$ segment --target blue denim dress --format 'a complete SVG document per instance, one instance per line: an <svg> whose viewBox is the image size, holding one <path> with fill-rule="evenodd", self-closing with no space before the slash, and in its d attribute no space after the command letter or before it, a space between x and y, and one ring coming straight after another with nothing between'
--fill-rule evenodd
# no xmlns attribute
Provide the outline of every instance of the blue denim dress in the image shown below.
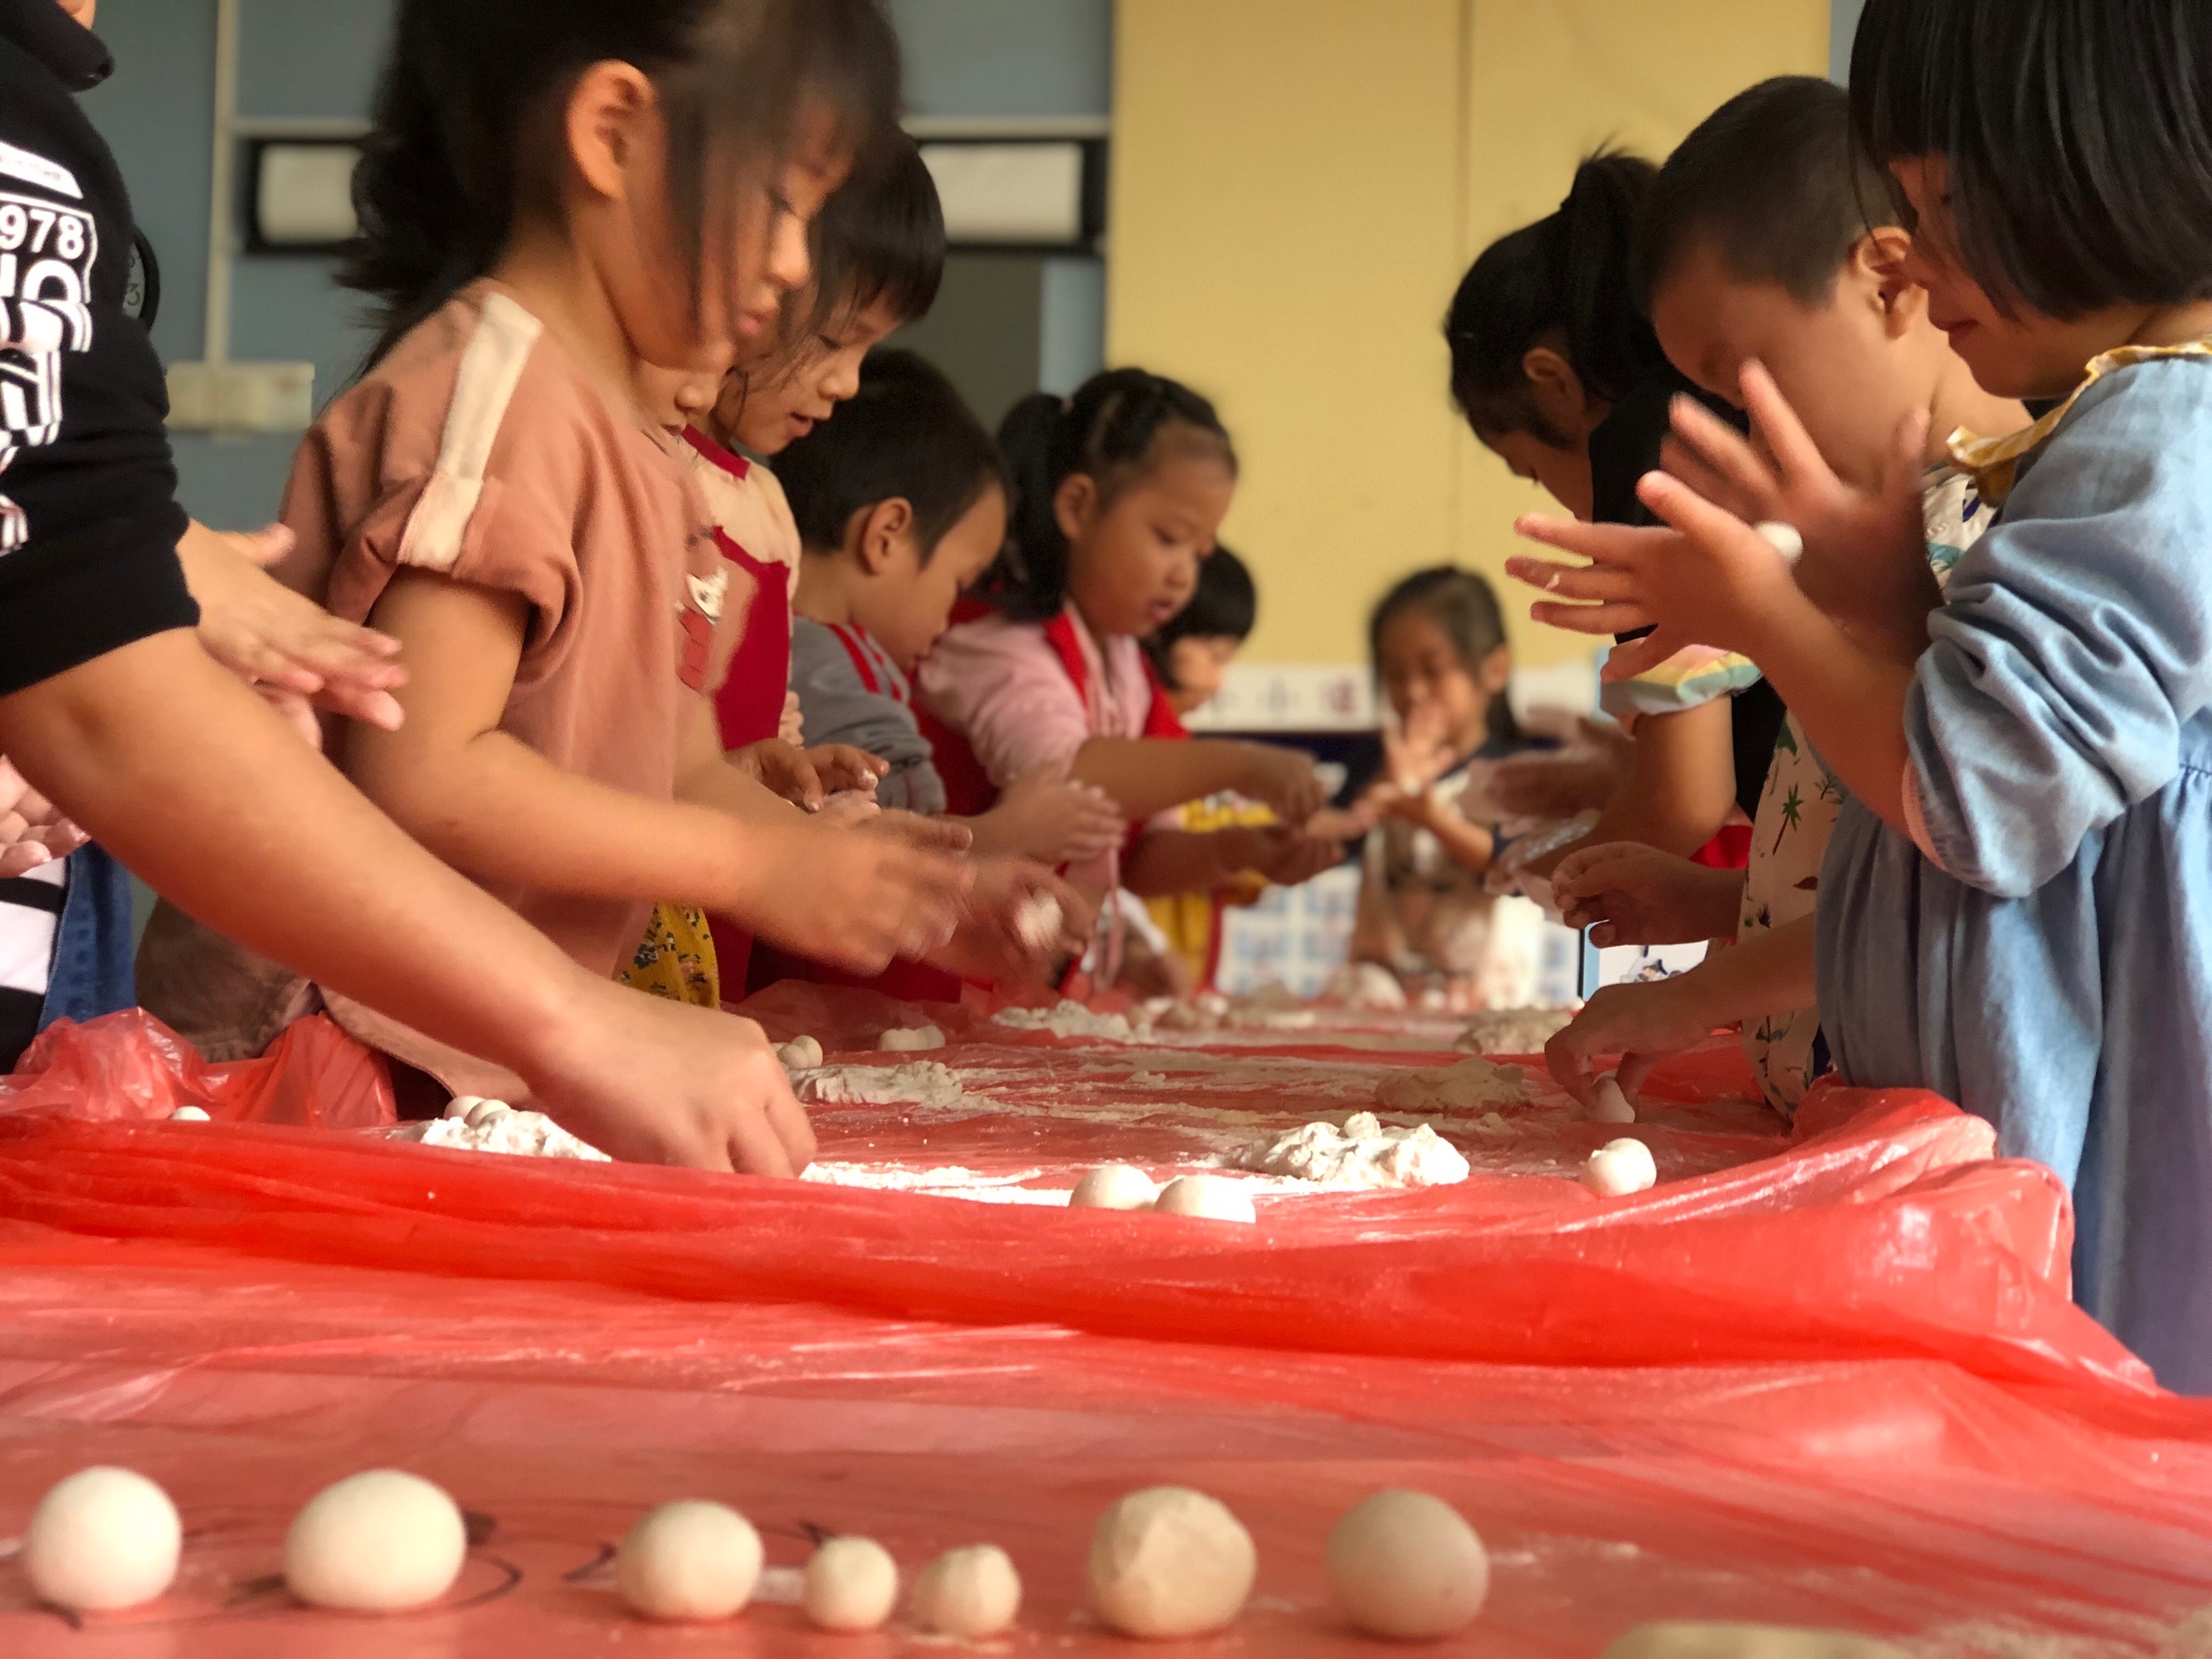
<svg viewBox="0 0 2212 1659"><path fill-rule="evenodd" d="M41 1030L60 1018L85 1021L133 1006L136 1001L131 890L129 874L97 844L88 844L70 855L67 888L40 1026Z"/></svg>

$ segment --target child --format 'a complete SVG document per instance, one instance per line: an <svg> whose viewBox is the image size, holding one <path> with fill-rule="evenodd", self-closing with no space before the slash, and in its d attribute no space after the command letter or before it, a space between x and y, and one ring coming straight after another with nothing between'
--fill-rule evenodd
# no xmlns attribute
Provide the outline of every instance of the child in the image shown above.
<svg viewBox="0 0 2212 1659"><path fill-rule="evenodd" d="M1009 555L987 587L991 610L949 630L921 667L923 696L942 732L932 734L956 811L979 811L1017 779L1048 767L1103 789L1127 817L1141 823L1206 795L1232 789L1273 807L1281 828L1193 835L1161 820L1147 823L1129 845L1071 868L1071 880L1102 896L1127 887L1139 896L1206 889L1250 868L1277 880L1303 880L1336 862L1338 849L1299 829L1322 802L1310 759L1293 750L1240 742L1188 739L1149 674L1140 643L1187 604L1235 489L1235 453L1210 404L1176 382L1134 368L1094 375L1069 400L1039 393L1015 406L999 434L1014 468L1018 493ZM1105 930L1098 979L1110 983L1118 959L1119 916Z"/></svg>
<svg viewBox="0 0 2212 1659"><path fill-rule="evenodd" d="M1670 359L1711 394L1735 389L1747 362L1761 363L1841 478L1869 492L1881 489L1899 423L1917 412L1932 433L2009 430L2027 419L2019 403L1984 392L1928 316L1927 296L1897 268L1909 239L1887 211L1884 179L1852 151L1848 95L1824 79L1780 76L1730 99L1682 141L1650 192L1640 239L1638 284ZM1632 1091L1657 1057L1736 1022L1765 1096L1778 1109L1793 1110L1823 1066L1814 992L1814 896L1843 793L1794 721L1785 724L1759 804L1747 873L1740 886L1650 848L1616 843L1571 855L1555 872L1555 890L1571 922L1605 926L1607 943L1735 936L1739 943L1677 979L1604 990L1551 1048L1564 1084L1583 1095L1593 1056L1623 1053L1622 1083ZM1931 436L1919 489L1927 556L1942 578L1989 522L1964 475L1944 463L1942 438ZM1832 604L1866 586L1870 571L1842 572ZM1644 925L1632 941L1612 918L1632 907Z"/></svg>
<svg viewBox="0 0 2212 1659"><path fill-rule="evenodd" d="M1496 900L1486 892L1483 880L1498 846L1493 829L1463 817L1457 803L1472 762L1498 760L1534 746L1521 734L1506 696L1511 657L1495 593L1480 575L1447 565L1417 572L1395 585L1377 605L1370 621L1370 659L1394 722L1369 760L1354 769L1343 794L1359 819L1374 823L1362 850L1362 881L1351 952L1353 961L1379 963L1418 989L1438 988L1454 1006L1492 1006L1488 990L1515 976L1511 942L1492 935Z"/></svg>
<svg viewBox="0 0 2212 1659"><path fill-rule="evenodd" d="M877 793L883 805L935 817L947 811L945 788L913 711L909 675L947 627L955 602L999 556L1006 535L1007 495L1003 459L942 372L908 351L878 350L866 359L852 398L837 416L786 450L779 465L803 545L792 647L792 680L806 728L818 742L852 745L888 765ZM1098 790L1042 773L1018 781L990 810L968 821L978 854L1001 854L1054 865L1096 857L1120 844L1127 826Z"/></svg>
<svg viewBox="0 0 2212 1659"><path fill-rule="evenodd" d="M1186 607L1145 641L1146 652L1170 706L1179 720L1185 720L1218 695L1231 664L1256 625L1257 592L1248 568L1232 550L1219 545L1200 563L1196 586Z"/></svg>
<svg viewBox="0 0 2212 1659"><path fill-rule="evenodd" d="M2202 555L2212 510L2212 239L2201 204L2212 183L2212 70L2198 7L2112 8L2102 0L1870 0L1857 33L1850 82L1855 136L1893 178L1913 236L1904 270L1927 291L1929 314L1989 392L2058 404L2022 433L1954 447L1999 514L1939 596L1927 579L1855 635L1823 616L1760 536L1679 481L1647 479L1643 495L1674 531L1527 525L1528 533L1600 561L1559 575L1561 617L1587 628L1655 623L1651 652L1697 635L1759 660L1850 794L1822 867L1818 949L1822 1022L1839 1075L1854 1085L1931 1087L1995 1121L2002 1151L2048 1163L2074 1192L2075 1294L2177 1390L2212 1391L2212 1086L2206 1034L2212 1030L2212 586ZM1865 541L1878 517L1802 446L1793 519L1816 563ZM1778 400L1761 424L1778 451L1800 441ZM1909 570L1902 523L1881 548L1893 571Z"/></svg>

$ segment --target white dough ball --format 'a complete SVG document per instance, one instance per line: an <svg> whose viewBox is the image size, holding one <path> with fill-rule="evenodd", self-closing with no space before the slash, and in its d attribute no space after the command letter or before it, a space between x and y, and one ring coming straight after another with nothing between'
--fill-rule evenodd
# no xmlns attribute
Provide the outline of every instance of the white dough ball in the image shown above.
<svg viewBox="0 0 2212 1659"><path fill-rule="evenodd" d="M1152 1207L1159 1194L1152 1181L1139 1170L1123 1164L1108 1164L1091 1170L1081 1178L1069 1198L1071 1207L1095 1207L1121 1211L1135 1211Z"/></svg>
<svg viewBox="0 0 2212 1659"><path fill-rule="evenodd" d="M824 1051L819 1041L812 1036L802 1034L781 1046L777 1052L779 1059L787 1070L795 1071L818 1068L824 1063Z"/></svg>
<svg viewBox="0 0 2212 1659"><path fill-rule="evenodd" d="M441 1115L447 1119L466 1120L474 1110L484 1104L483 1097L463 1095L452 1097Z"/></svg>
<svg viewBox="0 0 2212 1659"><path fill-rule="evenodd" d="M161 1595L175 1579L182 1532L177 1510L161 1487L143 1475L119 1468L94 1466L69 1476L47 1491L33 1512L22 1544L22 1565L33 1591L48 1604L76 1611L106 1612L136 1607Z"/></svg>
<svg viewBox="0 0 2212 1659"><path fill-rule="evenodd" d="M1010 1626L1019 1611L1022 1590L1019 1577L1009 1557L999 1547L985 1544L953 1549L939 1557L922 1571L915 1583L909 1609L913 1622L925 1632L971 1638L994 1635Z"/></svg>
<svg viewBox="0 0 2212 1659"><path fill-rule="evenodd" d="M933 1024L914 1028L891 1027L884 1030L878 1040L878 1049L885 1051L919 1051L937 1049L945 1046L945 1037L940 1028Z"/></svg>
<svg viewBox="0 0 2212 1659"><path fill-rule="evenodd" d="M1150 1638L1193 1636L1221 1629L1234 1620L1249 1596L1256 1570L1256 1552L1250 1534L1225 1506L1203 1493L1179 1486L1140 1489L1121 1498L1103 1514L1095 1532L1087 1573L1090 1607L1109 1627L1125 1636Z"/></svg>
<svg viewBox="0 0 2212 1659"><path fill-rule="evenodd" d="M1906 1659L1902 1648L1858 1632L1734 1623L1674 1622L1641 1626L1617 1638L1605 1650L1604 1659Z"/></svg>
<svg viewBox="0 0 2212 1659"><path fill-rule="evenodd" d="M486 1098L478 1100L467 1115L466 1121L471 1127L483 1127L501 1117L512 1114L514 1109L507 1103L495 1099Z"/></svg>
<svg viewBox="0 0 2212 1659"><path fill-rule="evenodd" d="M1013 919L1013 931L1019 942L1032 953L1043 953L1058 944L1065 924L1065 914L1058 900L1049 894L1033 894L1017 908Z"/></svg>
<svg viewBox="0 0 2212 1659"><path fill-rule="evenodd" d="M1596 1079L1590 1116L1595 1121L1620 1124L1634 1123L1638 1114L1613 1073L1607 1073Z"/></svg>
<svg viewBox="0 0 2212 1659"><path fill-rule="evenodd" d="M1426 1493L1390 1489L1369 1498L1347 1512L1333 1531L1327 1545L1326 1570L1337 1603L1357 1626L1372 1635L1402 1639L1432 1639L1450 1634L1467 1626L1480 1609L1489 1588L1489 1558L1477 1534L1450 1505Z"/></svg>
<svg viewBox="0 0 2212 1659"><path fill-rule="evenodd" d="M1243 1183L1208 1174L1182 1176L1170 1182L1160 1193L1155 1206L1160 1212L1216 1220L1249 1223L1257 1221L1253 1201Z"/></svg>
<svg viewBox="0 0 2212 1659"><path fill-rule="evenodd" d="M757 1532L744 1517L724 1504L705 1501L682 1501L659 1505L638 1520L618 1547L616 1560L617 1589L625 1603L647 1618L668 1621L723 1620L736 1614L750 1600L761 1572L764 1552Z"/></svg>
<svg viewBox="0 0 2212 1659"><path fill-rule="evenodd" d="M898 1597L898 1571L893 1558L879 1543L864 1537L832 1537L820 1545L805 1569L802 1604L810 1620L819 1629L842 1633L876 1631L888 1620Z"/></svg>
<svg viewBox="0 0 2212 1659"><path fill-rule="evenodd" d="M428 1604L446 1594L460 1574L467 1546L465 1522L456 1504L440 1486L410 1473L385 1469L365 1472L337 1482L310 1499L294 1519L284 1543L284 1577L294 1595L313 1606L378 1613L410 1609Z"/></svg>
<svg viewBox="0 0 2212 1659"><path fill-rule="evenodd" d="M1613 1140L1590 1156L1581 1176L1584 1184L1604 1197L1621 1196L1648 1190L1656 1183L1656 1164L1648 1146L1634 1138Z"/></svg>
<svg viewBox="0 0 2212 1659"><path fill-rule="evenodd" d="M1804 549L1803 537L1795 526L1782 521L1763 521L1753 526L1754 531L1787 562L1793 564L1802 557Z"/></svg>
<svg viewBox="0 0 2212 1659"><path fill-rule="evenodd" d="M170 1113L169 1121L195 1121L204 1122L211 1121L210 1115L205 1109L191 1105L183 1105Z"/></svg>

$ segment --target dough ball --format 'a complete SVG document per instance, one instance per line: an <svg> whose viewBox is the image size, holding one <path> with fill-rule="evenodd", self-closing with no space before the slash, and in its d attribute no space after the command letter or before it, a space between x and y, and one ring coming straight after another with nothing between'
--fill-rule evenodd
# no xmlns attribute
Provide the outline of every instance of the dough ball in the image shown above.
<svg viewBox="0 0 2212 1659"><path fill-rule="evenodd" d="M1087 1568L1090 1607L1109 1627L1125 1636L1150 1638L1194 1636L1221 1629L1234 1620L1249 1596L1256 1569L1256 1551L1249 1533L1224 1505L1198 1491L1164 1486L1129 1493L1108 1510L1097 1527Z"/></svg>
<svg viewBox="0 0 2212 1659"><path fill-rule="evenodd" d="M1585 1185L1602 1196L1612 1197L1639 1193L1653 1187L1656 1181L1656 1164L1649 1149L1640 1139L1621 1139L1610 1142L1589 1157L1581 1176Z"/></svg>
<svg viewBox="0 0 2212 1659"><path fill-rule="evenodd" d="M206 1122L211 1121L210 1115L206 1110L193 1105L185 1105L178 1108L169 1116L170 1121L191 1121Z"/></svg>
<svg viewBox="0 0 2212 1659"><path fill-rule="evenodd" d="M1601 1074L1595 1081L1590 1118L1595 1121L1615 1124L1628 1124L1637 1121L1637 1113L1613 1073Z"/></svg>
<svg viewBox="0 0 2212 1659"><path fill-rule="evenodd" d="M512 1114L514 1110L507 1103L494 1099L486 1098L477 1100L467 1115L466 1121L471 1127L482 1128L500 1118Z"/></svg>
<svg viewBox="0 0 2212 1659"><path fill-rule="evenodd" d="M819 1041L811 1036L803 1034L783 1044L777 1051L779 1060L787 1071L815 1069L821 1066L824 1060L824 1051Z"/></svg>
<svg viewBox="0 0 2212 1659"><path fill-rule="evenodd" d="M899 1574L893 1558L878 1542L863 1537L834 1537L822 1543L805 1569L802 1605L810 1620L819 1629L842 1633L876 1631L887 1621L896 1602Z"/></svg>
<svg viewBox="0 0 2212 1659"><path fill-rule="evenodd" d="M1358 1627L1371 1635L1402 1639L1432 1639L1455 1632L1473 1620L1486 1599L1490 1579L1487 1553L1474 1530L1449 1504L1424 1492L1389 1489L1356 1504L1338 1523L1327 1543L1326 1571L1337 1603Z"/></svg>
<svg viewBox="0 0 2212 1659"><path fill-rule="evenodd" d="M906 1052L938 1049L945 1046L945 1037L941 1029L933 1024L914 1028L891 1027L884 1030L878 1040L879 1050Z"/></svg>
<svg viewBox="0 0 2212 1659"><path fill-rule="evenodd" d="M444 1118L466 1120L472 1111L484 1103L483 1097L463 1095L453 1097L441 1115Z"/></svg>
<svg viewBox="0 0 2212 1659"><path fill-rule="evenodd" d="M1013 933L1021 944L1034 954L1048 951L1059 942L1065 920L1062 908L1057 899L1048 894L1038 893L1024 900L1013 915Z"/></svg>
<svg viewBox="0 0 2212 1659"><path fill-rule="evenodd" d="M1794 564L1801 558L1804 550L1803 537L1795 526L1782 521L1762 521L1753 526L1754 530L1785 562Z"/></svg>
<svg viewBox="0 0 2212 1659"><path fill-rule="evenodd" d="M1632 1630L1606 1648L1603 1659L1907 1659L1902 1650L1888 1643L1856 1632L1775 1626L1752 1624L1673 1622L1646 1625Z"/></svg>
<svg viewBox="0 0 2212 1659"><path fill-rule="evenodd" d="M1252 1200L1243 1184L1209 1174L1182 1176L1170 1182L1159 1194L1155 1207L1162 1212L1215 1220L1249 1223L1256 1222L1256 1212Z"/></svg>
<svg viewBox="0 0 2212 1659"><path fill-rule="evenodd" d="M181 1529L177 1510L163 1490L148 1477L119 1468L95 1466L67 1477L48 1490L33 1513L22 1545L21 1559L30 1586L41 1601L73 1611L106 1612L132 1607L161 1596L173 1582L179 1556Z"/></svg>
<svg viewBox="0 0 2212 1659"><path fill-rule="evenodd" d="M1071 1207L1095 1207L1121 1211L1135 1211L1152 1207L1159 1194L1152 1181L1139 1170L1124 1164L1108 1164L1091 1170L1081 1178L1070 1197Z"/></svg>
<svg viewBox="0 0 2212 1659"><path fill-rule="evenodd" d="M744 1517L720 1503L684 1500L656 1507L638 1521L618 1547L616 1560L617 1590L628 1606L648 1619L670 1621L722 1620L738 1613L750 1599L763 1568L763 1547L757 1531Z"/></svg>
<svg viewBox="0 0 2212 1659"><path fill-rule="evenodd" d="M993 1545L978 1545L950 1550L927 1566L915 1580L909 1610L914 1623L925 1632L971 1638L994 1635L1009 1627L1018 1613L1023 1589L1018 1572L1004 1551Z"/></svg>
<svg viewBox="0 0 2212 1659"><path fill-rule="evenodd" d="M302 1507L288 1532L284 1550L284 1577L294 1595L315 1607L368 1612L396 1611L423 1607L444 1595L459 1575L467 1547L461 1511L443 1489L412 1474L386 1468L356 1474L327 1487Z"/></svg>

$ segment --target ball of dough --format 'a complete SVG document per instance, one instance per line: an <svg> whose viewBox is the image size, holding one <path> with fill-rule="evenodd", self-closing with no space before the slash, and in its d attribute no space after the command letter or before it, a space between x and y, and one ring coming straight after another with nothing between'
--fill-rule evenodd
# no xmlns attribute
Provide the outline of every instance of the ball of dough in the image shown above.
<svg viewBox="0 0 2212 1659"><path fill-rule="evenodd" d="M993 1545L978 1545L950 1550L927 1566L915 1580L909 1610L914 1623L925 1632L972 1638L996 1634L1011 1626L1018 1612L1023 1590L1018 1572L1004 1551Z"/></svg>
<svg viewBox="0 0 2212 1659"><path fill-rule="evenodd" d="M1906 1659L1902 1648L1857 1632L1733 1623L1674 1622L1641 1626L1620 1637L1605 1650L1604 1659Z"/></svg>
<svg viewBox="0 0 2212 1659"><path fill-rule="evenodd" d="M1256 1222L1256 1212L1252 1200L1243 1184L1209 1174L1182 1176L1169 1182L1160 1194L1154 1206L1162 1212L1215 1220L1249 1223Z"/></svg>
<svg viewBox="0 0 2212 1659"><path fill-rule="evenodd" d="M1801 558L1805 548L1802 533L1794 526L1783 521L1761 521L1753 527L1785 562L1794 564Z"/></svg>
<svg viewBox="0 0 2212 1659"><path fill-rule="evenodd" d="M616 1560L617 1590L627 1605L647 1618L667 1621L722 1620L737 1613L750 1599L760 1576L764 1554L758 1534L745 1518L724 1504L704 1501L684 1501L659 1505L639 1520L617 1547Z"/></svg>
<svg viewBox="0 0 2212 1659"><path fill-rule="evenodd" d="M185 1105L177 1108L170 1115L169 1121L195 1121L204 1122L211 1121L210 1115L205 1109L191 1105Z"/></svg>
<svg viewBox="0 0 2212 1659"><path fill-rule="evenodd" d="M1256 1553L1251 1536L1226 1507L1202 1492L1164 1486L1129 1493L1108 1510L1097 1528L1087 1567L1090 1607L1109 1627L1123 1635L1146 1638L1193 1636L1221 1629L1234 1620L1249 1595L1256 1569Z"/></svg>
<svg viewBox="0 0 2212 1659"><path fill-rule="evenodd" d="M45 1601L70 1610L106 1612L136 1607L161 1595L173 1583L178 1565L182 1533L177 1510L163 1490L148 1477L119 1468L96 1466L64 1478L46 1492L33 1512L22 1543L22 1563L32 1589Z"/></svg>
<svg viewBox="0 0 2212 1659"><path fill-rule="evenodd" d="M1639 1193L1653 1187L1656 1181L1656 1164L1649 1149L1640 1139L1621 1139L1612 1141L1590 1156L1581 1176L1584 1184L1602 1196L1612 1197Z"/></svg>
<svg viewBox="0 0 2212 1659"><path fill-rule="evenodd" d="M1094 1169L1085 1175L1074 1188L1069 1200L1072 1207L1096 1207L1121 1211L1135 1211L1152 1207L1159 1194L1152 1181L1139 1170L1124 1164L1108 1164Z"/></svg>
<svg viewBox="0 0 2212 1659"><path fill-rule="evenodd" d="M1017 909L1012 919L1015 936L1024 947L1034 953L1046 952L1058 943L1065 923L1064 911L1057 899L1048 894L1036 893L1025 899Z"/></svg>
<svg viewBox="0 0 2212 1659"><path fill-rule="evenodd" d="M945 1037L941 1029L933 1024L913 1028L892 1027L882 1031L878 1040L878 1048L884 1051L919 1051L937 1049L945 1046Z"/></svg>
<svg viewBox="0 0 2212 1659"><path fill-rule="evenodd" d="M887 1621L897 1601L898 1571L893 1558L878 1542L862 1537L834 1537L823 1541L809 1561L804 1573L802 1606L811 1621L818 1628L840 1633L876 1631Z"/></svg>
<svg viewBox="0 0 2212 1659"><path fill-rule="evenodd" d="M1595 1082L1590 1118L1595 1121L1616 1124L1634 1123L1638 1114L1613 1073L1600 1075Z"/></svg>
<svg viewBox="0 0 2212 1659"><path fill-rule="evenodd" d="M477 1101L466 1115L466 1121L471 1127L481 1128L501 1117L513 1114L514 1109L506 1102L484 1097Z"/></svg>
<svg viewBox="0 0 2212 1659"><path fill-rule="evenodd" d="M468 1544L460 1510L441 1488L414 1474L385 1468L353 1475L326 1488L301 1508L288 1532L284 1550L284 1579L295 1595L314 1607L368 1612L396 1611L422 1607L447 1594L460 1573Z"/></svg>
<svg viewBox="0 0 2212 1659"><path fill-rule="evenodd" d="M824 1061L824 1050L817 1039L810 1035L802 1034L782 1045L777 1051L779 1059L787 1070L795 1071L818 1068Z"/></svg>
<svg viewBox="0 0 2212 1659"><path fill-rule="evenodd" d="M1451 1634L1472 1621L1486 1599L1490 1579L1487 1554L1477 1534L1451 1506L1426 1493L1390 1489L1367 1498L1349 1511L1332 1531L1326 1550L1326 1571L1337 1604L1359 1629L1374 1635L1401 1639L1431 1639Z"/></svg>
<svg viewBox="0 0 2212 1659"><path fill-rule="evenodd" d="M484 1097L462 1095L453 1097L441 1115L445 1119L466 1120L474 1110L484 1103Z"/></svg>

